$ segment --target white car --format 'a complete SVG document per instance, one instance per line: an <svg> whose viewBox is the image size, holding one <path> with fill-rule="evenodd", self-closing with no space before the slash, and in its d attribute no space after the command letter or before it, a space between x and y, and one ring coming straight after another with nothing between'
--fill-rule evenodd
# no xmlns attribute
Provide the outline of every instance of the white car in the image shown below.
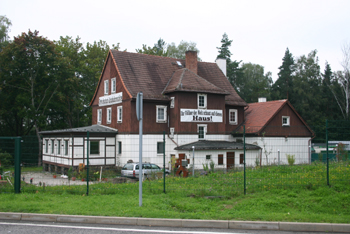
<svg viewBox="0 0 350 234"><path fill-rule="evenodd" d="M121 171L121 176L124 177L135 178L139 178L139 163L135 162L131 163L129 163L125 164ZM158 165L150 163L142 163L142 172L145 178L146 178L152 175L152 173L161 172L163 172L163 169L158 166ZM165 170L166 175L170 174L170 171L166 169Z"/></svg>

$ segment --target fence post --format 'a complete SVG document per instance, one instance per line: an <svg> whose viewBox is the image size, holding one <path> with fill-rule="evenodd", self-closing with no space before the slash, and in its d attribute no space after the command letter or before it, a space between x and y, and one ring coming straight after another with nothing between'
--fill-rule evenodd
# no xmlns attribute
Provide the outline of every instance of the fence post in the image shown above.
<svg viewBox="0 0 350 234"><path fill-rule="evenodd" d="M163 131L163 192L166 193L165 186L165 178L166 174L165 169L165 131Z"/></svg>
<svg viewBox="0 0 350 234"><path fill-rule="evenodd" d="M87 172L87 179L86 177L87 183L87 190L86 195L90 194L89 193L89 151L90 147L89 140L89 131L87 131L87 164L86 168Z"/></svg>
<svg viewBox="0 0 350 234"><path fill-rule="evenodd" d="M15 178L14 183L15 193L20 193L20 186L21 182L20 178L21 174L21 166L20 168L21 160L21 137L16 137L15 140L15 159L14 157L15 165Z"/></svg>
<svg viewBox="0 0 350 234"><path fill-rule="evenodd" d="M330 185L329 182L329 152L328 147L329 149L328 144L328 118L326 121L326 151L327 163L326 167L327 165L327 183L328 187Z"/></svg>
<svg viewBox="0 0 350 234"><path fill-rule="evenodd" d="M245 125L243 125L243 142L244 158L244 195L246 195L246 154L245 139Z"/></svg>

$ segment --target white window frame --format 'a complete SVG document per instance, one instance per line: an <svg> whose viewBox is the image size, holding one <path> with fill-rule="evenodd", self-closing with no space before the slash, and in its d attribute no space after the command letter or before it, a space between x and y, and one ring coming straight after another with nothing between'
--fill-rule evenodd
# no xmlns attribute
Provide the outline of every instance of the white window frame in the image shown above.
<svg viewBox="0 0 350 234"><path fill-rule="evenodd" d="M167 106L159 105L157 105L156 108L156 122L159 123L166 123L167 121ZM164 111L164 119L159 119L158 117L158 113L159 109L163 109Z"/></svg>
<svg viewBox="0 0 350 234"><path fill-rule="evenodd" d="M174 108L175 104L175 97L170 97L171 100L170 104L170 108Z"/></svg>
<svg viewBox="0 0 350 234"><path fill-rule="evenodd" d="M203 140L206 139L207 125L205 124L198 124L197 126L198 138L199 140ZM203 127L203 138L200 138L199 132L201 127Z"/></svg>
<svg viewBox="0 0 350 234"><path fill-rule="evenodd" d="M122 123L122 117L123 113L122 106L118 106L117 109L117 121L118 123Z"/></svg>
<svg viewBox="0 0 350 234"><path fill-rule="evenodd" d="M112 107L108 107L110 108L107 108L107 115L106 116L107 124L110 124L112 121Z"/></svg>
<svg viewBox="0 0 350 234"><path fill-rule="evenodd" d="M198 93L197 96L197 103L198 109L206 109L207 107L207 94ZM200 97L204 97L204 105L202 106L200 106Z"/></svg>
<svg viewBox="0 0 350 234"><path fill-rule="evenodd" d="M282 126L290 126L290 116L282 116ZM284 123L284 120L286 120L286 123Z"/></svg>
<svg viewBox="0 0 350 234"><path fill-rule="evenodd" d="M97 112L97 123L100 124L102 123L102 109L98 109Z"/></svg>
<svg viewBox="0 0 350 234"><path fill-rule="evenodd" d="M67 156L69 155L69 140L64 140L64 155Z"/></svg>
<svg viewBox="0 0 350 234"><path fill-rule="evenodd" d="M111 81L111 93L116 93L116 78L112 78Z"/></svg>
<svg viewBox="0 0 350 234"><path fill-rule="evenodd" d="M109 82L110 81L106 80L104 82L104 95L108 95L109 93Z"/></svg>
<svg viewBox="0 0 350 234"><path fill-rule="evenodd" d="M55 140L53 139L49 140L51 141L51 154L54 155L55 153Z"/></svg>
<svg viewBox="0 0 350 234"><path fill-rule="evenodd" d="M61 139L58 139L57 142L57 155L61 155Z"/></svg>
<svg viewBox="0 0 350 234"><path fill-rule="evenodd" d="M238 123L238 110L236 109L229 109L229 124L233 125L237 125ZM231 121L231 113L234 113L235 117L235 121Z"/></svg>

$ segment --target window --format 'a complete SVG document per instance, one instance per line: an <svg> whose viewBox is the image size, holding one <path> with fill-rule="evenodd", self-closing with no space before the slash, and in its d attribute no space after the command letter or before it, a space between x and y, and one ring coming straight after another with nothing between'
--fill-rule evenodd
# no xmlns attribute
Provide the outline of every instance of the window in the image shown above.
<svg viewBox="0 0 350 234"><path fill-rule="evenodd" d="M237 111L237 109L230 109L229 112L229 124L236 125L238 124Z"/></svg>
<svg viewBox="0 0 350 234"><path fill-rule="evenodd" d="M157 154L163 154L164 152L164 143L162 142L157 142Z"/></svg>
<svg viewBox="0 0 350 234"><path fill-rule="evenodd" d="M110 124L112 120L112 108L110 107L111 108L107 108L107 124Z"/></svg>
<svg viewBox="0 0 350 234"><path fill-rule="evenodd" d="M170 108L174 108L175 104L175 97L170 97L171 99Z"/></svg>
<svg viewBox="0 0 350 234"><path fill-rule="evenodd" d="M207 95L205 94L197 94L198 104L198 109L200 109L207 108Z"/></svg>
<svg viewBox="0 0 350 234"><path fill-rule="evenodd" d="M117 109L117 122L120 123L122 122L122 106L118 106Z"/></svg>
<svg viewBox="0 0 350 234"><path fill-rule="evenodd" d="M199 140L204 139L205 139L207 125L197 125L198 137Z"/></svg>
<svg viewBox="0 0 350 234"><path fill-rule="evenodd" d="M69 142L70 141L66 140L64 142L64 155L68 155Z"/></svg>
<svg viewBox="0 0 350 234"><path fill-rule="evenodd" d="M109 82L110 81L106 80L104 82L104 94L107 95L109 94Z"/></svg>
<svg viewBox="0 0 350 234"><path fill-rule="evenodd" d="M210 160L211 159L211 155L206 155L206 160Z"/></svg>
<svg viewBox="0 0 350 234"><path fill-rule="evenodd" d="M97 112L97 123L99 123L99 125L102 121L102 109L98 109Z"/></svg>
<svg viewBox="0 0 350 234"><path fill-rule="evenodd" d="M162 123L166 122L167 118L166 119L167 113L167 107L165 106L158 106L157 104L156 109L157 107L156 112L156 122L161 123Z"/></svg>
<svg viewBox="0 0 350 234"><path fill-rule="evenodd" d="M218 157L218 165L223 165L223 154L219 154Z"/></svg>
<svg viewBox="0 0 350 234"><path fill-rule="evenodd" d="M100 149L99 145L100 147L99 141L90 141L90 152L91 156L93 154L100 154L99 147Z"/></svg>
<svg viewBox="0 0 350 234"><path fill-rule="evenodd" d="M282 126L290 126L290 117L288 116L282 116Z"/></svg>
<svg viewBox="0 0 350 234"><path fill-rule="evenodd" d="M48 148L49 142L48 144L49 140L46 139L45 142L45 153L48 153Z"/></svg>
<svg viewBox="0 0 350 234"><path fill-rule="evenodd" d="M244 154L240 154L240 164L244 164Z"/></svg>
<svg viewBox="0 0 350 234"><path fill-rule="evenodd" d="M60 155L61 153L61 140L58 140L57 149L57 154Z"/></svg>
<svg viewBox="0 0 350 234"><path fill-rule="evenodd" d="M121 154L122 152L122 142L120 141L118 141L118 154Z"/></svg>
<svg viewBox="0 0 350 234"><path fill-rule="evenodd" d="M116 91L116 78L112 78L111 81L111 93L115 93Z"/></svg>
<svg viewBox="0 0 350 234"><path fill-rule="evenodd" d="M51 154L54 154L54 142L56 141L52 140L51 141Z"/></svg>

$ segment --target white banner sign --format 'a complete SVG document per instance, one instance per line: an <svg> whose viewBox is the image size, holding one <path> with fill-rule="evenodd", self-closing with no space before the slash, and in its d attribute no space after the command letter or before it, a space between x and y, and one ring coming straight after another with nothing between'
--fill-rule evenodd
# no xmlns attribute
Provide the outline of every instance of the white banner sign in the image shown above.
<svg viewBox="0 0 350 234"><path fill-rule="evenodd" d="M120 92L118 93L106 96L101 96L99 99L99 106L105 106L115 104L121 103L122 101L122 92Z"/></svg>
<svg viewBox="0 0 350 234"><path fill-rule="evenodd" d="M218 110L196 109L180 109L180 114L181 118L180 121L183 122L223 122L223 115L222 110Z"/></svg>

